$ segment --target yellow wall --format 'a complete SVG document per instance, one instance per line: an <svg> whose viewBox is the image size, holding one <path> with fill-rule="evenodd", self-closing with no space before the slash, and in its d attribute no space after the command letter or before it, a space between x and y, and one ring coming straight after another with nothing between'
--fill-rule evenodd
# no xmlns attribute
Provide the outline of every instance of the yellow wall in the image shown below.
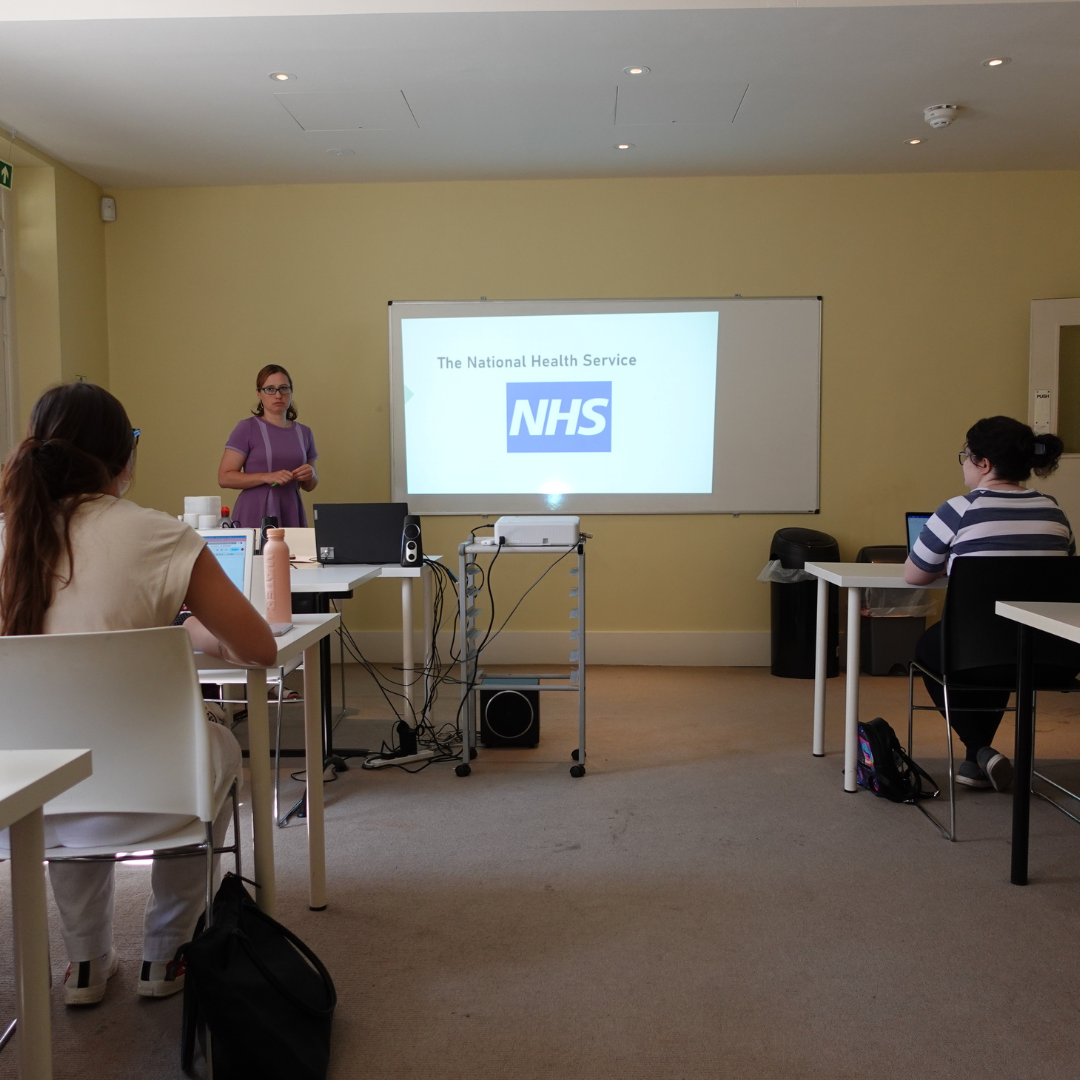
<svg viewBox="0 0 1080 1080"><path fill-rule="evenodd" d="M585 525L596 534L590 573L590 627L599 630L759 630L768 627L768 590L753 580L766 559L773 530L796 523L836 534L846 558L864 544L904 542L903 511L933 507L962 488L955 456L971 421L1000 411L1024 417L1030 298L1080 294L1080 173L1031 173L438 183L129 190L118 195L118 221L106 229L111 383L143 431L136 499L178 514L183 495L216 492L216 468L226 435L254 403L253 374L268 360L291 368L302 419L313 427L321 456L320 500L385 500L389 495L386 301L489 298L823 295L824 299L821 517L597 517ZM353 626L391 630L397 620L393 587L354 601ZM424 522L426 550L450 555L467 527L463 519L429 519ZM523 609L518 629L565 627L565 598L561 594ZM509 564L504 569L507 590L529 570ZM755 447L746 446L745 466L753 469Z"/></svg>
<svg viewBox="0 0 1080 1080"><path fill-rule="evenodd" d="M28 146L16 142L14 149L15 167L11 194L15 227L12 238L13 299L19 399L17 426L21 433L34 401L48 385L80 377L109 386L104 226L100 219L100 188L71 169Z"/></svg>

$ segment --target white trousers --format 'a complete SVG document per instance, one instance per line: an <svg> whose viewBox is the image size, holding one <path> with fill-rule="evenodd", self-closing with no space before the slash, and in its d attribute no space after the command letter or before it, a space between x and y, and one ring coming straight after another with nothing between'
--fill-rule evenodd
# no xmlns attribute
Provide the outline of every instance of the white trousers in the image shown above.
<svg viewBox="0 0 1080 1080"><path fill-rule="evenodd" d="M115 882L115 862L49 862L49 872L69 961L74 964L104 955L112 947ZM199 916L205 908L206 878L205 854L152 861L151 890L144 914L143 961L170 961L179 946L190 940ZM46 846L66 846L77 856L77 849L112 844L132 846L192 820L178 815L140 814L46 815ZM233 734L218 724L208 722L216 803L241 773L242 752ZM232 811L232 799L225 798L214 824L215 847L223 845ZM214 859L214 871L216 880L219 859Z"/></svg>

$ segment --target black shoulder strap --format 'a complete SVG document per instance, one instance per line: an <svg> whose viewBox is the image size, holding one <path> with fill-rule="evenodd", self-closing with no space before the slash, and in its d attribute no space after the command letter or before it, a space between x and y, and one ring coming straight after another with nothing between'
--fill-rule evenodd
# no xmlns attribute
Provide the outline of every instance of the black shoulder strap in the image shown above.
<svg viewBox="0 0 1080 1080"><path fill-rule="evenodd" d="M916 777L916 789L914 793L914 798L933 798L939 796L940 788L930 774L909 756L903 748L898 745L893 750ZM926 780L933 788L933 792L922 791L921 779Z"/></svg>

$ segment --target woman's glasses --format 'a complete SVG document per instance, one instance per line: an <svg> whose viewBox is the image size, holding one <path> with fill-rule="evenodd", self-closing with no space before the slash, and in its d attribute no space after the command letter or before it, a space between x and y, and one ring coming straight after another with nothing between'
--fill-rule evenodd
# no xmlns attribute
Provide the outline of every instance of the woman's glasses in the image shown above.
<svg viewBox="0 0 1080 1080"><path fill-rule="evenodd" d="M292 393L292 389L291 385L272 386L267 385L259 388L260 392L267 396L273 397L279 395L285 396Z"/></svg>
<svg viewBox="0 0 1080 1080"><path fill-rule="evenodd" d="M969 460L973 460L972 456L969 451L965 451L960 452L958 456L958 460L959 464L963 465Z"/></svg>

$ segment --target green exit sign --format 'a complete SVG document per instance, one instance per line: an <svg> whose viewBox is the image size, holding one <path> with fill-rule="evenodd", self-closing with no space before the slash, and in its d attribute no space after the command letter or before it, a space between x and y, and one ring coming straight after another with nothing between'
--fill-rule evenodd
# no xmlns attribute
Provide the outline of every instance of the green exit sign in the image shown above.
<svg viewBox="0 0 1080 1080"><path fill-rule="evenodd" d="M0 186L10 189L11 187L13 168L9 163L0 160Z"/></svg>

